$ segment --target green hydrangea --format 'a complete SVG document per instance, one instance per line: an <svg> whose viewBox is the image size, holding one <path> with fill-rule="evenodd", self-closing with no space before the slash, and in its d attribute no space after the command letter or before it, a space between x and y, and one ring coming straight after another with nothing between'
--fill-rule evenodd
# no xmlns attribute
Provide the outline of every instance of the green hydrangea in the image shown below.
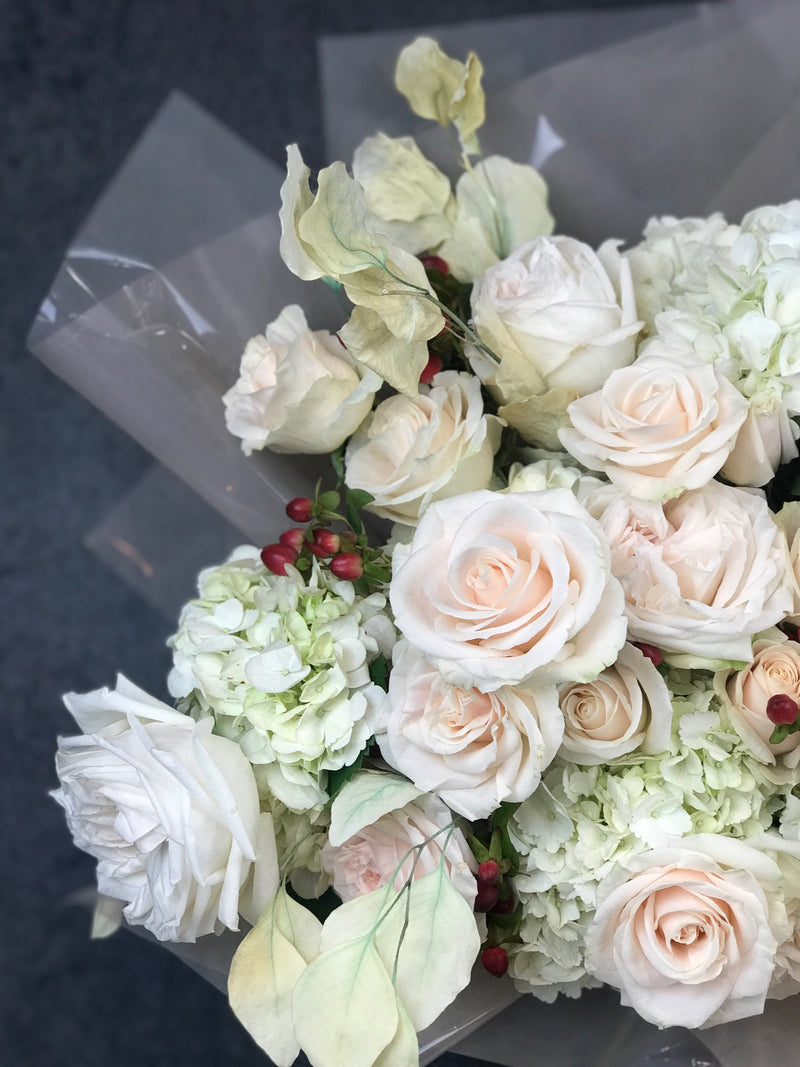
<svg viewBox="0 0 800 1067"><path fill-rule="evenodd" d="M390 655L395 635L384 595L359 596L350 582L338 580L315 562L306 577L289 567L286 576L274 575L262 565L257 548L246 546L236 550L225 564L200 573L199 598L190 602L182 611L177 632L169 641L175 662L167 684L183 710L197 716L213 714L217 732L238 742L252 763L262 768L260 777L268 792L296 812L326 803L327 772L351 765L376 729L386 694L370 680L369 665L379 654Z"/></svg>

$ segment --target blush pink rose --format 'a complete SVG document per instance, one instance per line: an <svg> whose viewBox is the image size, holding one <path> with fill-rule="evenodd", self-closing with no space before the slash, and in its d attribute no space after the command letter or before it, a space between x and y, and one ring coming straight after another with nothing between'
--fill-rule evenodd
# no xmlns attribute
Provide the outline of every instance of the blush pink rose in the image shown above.
<svg viewBox="0 0 800 1067"><path fill-rule="evenodd" d="M658 1026L702 1027L761 1013L772 975L778 941L771 927L768 898L758 879L747 869L723 867L704 851L696 851L687 846L657 849L632 861L633 871L617 872L599 886L597 911L586 932L588 973L620 989L622 1003L633 1007L644 1019ZM742 853L756 851L729 839L719 839L721 845L730 848L734 864Z"/></svg>
<svg viewBox="0 0 800 1067"><path fill-rule="evenodd" d="M412 780L419 788L437 793L451 809L472 820L487 818L503 801L522 802L537 789L542 773L557 753L564 726L555 686L541 688L503 687L489 694L449 685L423 654L402 639L394 649L389 688L389 710L386 735L380 738L381 752L389 764Z"/></svg>
<svg viewBox="0 0 800 1067"><path fill-rule="evenodd" d="M452 813L439 798L425 794L383 815L337 846L327 843L321 851L321 865L330 877L336 893L345 901L381 888L392 880L398 892L409 879L416 880L435 870L441 862L443 854L449 880L472 908L477 890L477 883L473 872L477 866L461 830L444 833L438 832L452 822Z"/></svg>
<svg viewBox="0 0 800 1067"><path fill-rule="evenodd" d="M568 490L558 489L527 493L500 494L487 491L466 494L432 504L423 517L410 545L396 548L390 600L397 625L409 642L430 657L449 684L488 692L535 679L538 686L592 678L615 659L626 635L621 588L611 574L608 547L599 527Z"/></svg>
<svg viewBox="0 0 800 1067"><path fill-rule="evenodd" d="M781 762L792 769L800 763L800 732L791 734L778 744L771 744L769 740L775 726L767 716L767 705L770 697L784 693L800 704L800 645L790 640L778 630L771 630L769 635L753 643L753 661L743 669L721 671L714 676L715 688L724 703L730 722L748 749L757 759L767 764L775 764L777 757L782 757Z"/></svg>

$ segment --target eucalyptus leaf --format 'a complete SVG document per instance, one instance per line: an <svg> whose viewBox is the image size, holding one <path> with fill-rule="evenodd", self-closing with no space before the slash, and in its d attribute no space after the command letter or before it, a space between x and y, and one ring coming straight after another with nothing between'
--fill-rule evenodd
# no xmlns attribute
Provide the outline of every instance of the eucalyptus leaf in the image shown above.
<svg viewBox="0 0 800 1067"><path fill-rule="evenodd" d="M419 1044L416 1033L402 1002L398 999L398 1026L394 1037L390 1044L386 1047L375 1062L374 1067L418 1067L419 1061Z"/></svg>
<svg viewBox="0 0 800 1067"><path fill-rule="evenodd" d="M314 1067L373 1067L379 1056L394 1039L398 1029L399 1013L395 989L371 939L365 938L345 942L319 956L300 976L292 997L294 1027L299 1042Z"/></svg>
<svg viewBox="0 0 800 1067"><path fill-rule="evenodd" d="M297 981L306 969L307 965L318 953L322 924L281 887L268 905L258 922L242 941L232 961L228 982L228 992L231 1008L256 1042L279 1067L290 1067L299 1053L300 1045L295 1035L292 1022L292 994Z"/></svg>
<svg viewBox="0 0 800 1067"><path fill-rule="evenodd" d="M401 807L422 795L422 791L404 778L378 771L360 770L350 781L343 786L333 801L331 808L330 843L335 847L339 846L366 826L373 824L382 816Z"/></svg>

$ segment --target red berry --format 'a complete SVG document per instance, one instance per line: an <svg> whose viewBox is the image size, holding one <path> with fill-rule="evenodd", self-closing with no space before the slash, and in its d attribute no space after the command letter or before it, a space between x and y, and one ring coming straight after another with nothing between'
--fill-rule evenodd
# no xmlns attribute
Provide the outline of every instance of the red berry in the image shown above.
<svg viewBox="0 0 800 1067"><path fill-rule="evenodd" d="M295 528L284 531L280 536L279 540L281 544L292 549L297 552L301 550L305 542L305 531L300 528Z"/></svg>
<svg viewBox="0 0 800 1067"><path fill-rule="evenodd" d="M785 725L794 723L798 714L798 703L789 694L775 694L769 698L766 708L767 717L774 725Z"/></svg>
<svg viewBox="0 0 800 1067"><path fill-rule="evenodd" d="M494 859L490 859L483 862L478 866L477 877L479 881L493 886L497 884L500 872L498 863Z"/></svg>
<svg viewBox="0 0 800 1067"><path fill-rule="evenodd" d="M508 955L505 949L500 946L484 949L481 956L481 960L484 967L489 973L496 977L501 977L506 973L509 963Z"/></svg>
<svg viewBox="0 0 800 1067"><path fill-rule="evenodd" d="M475 900L474 909L477 912L491 912L497 903L499 896L499 891L497 887L484 882L479 881Z"/></svg>
<svg viewBox="0 0 800 1067"><path fill-rule="evenodd" d="M339 536L329 529L328 528L315 530L313 534L313 543L308 546L314 555L325 557L336 554L339 550L341 545Z"/></svg>
<svg viewBox="0 0 800 1067"><path fill-rule="evenodd" d="M443 258L433 254L420 257L420 260L425 270L433 270L438 271L441 275L446 276L450 274L449 265Z"/></svg>
<svg viewBox="0 0 800 1067"><path fill-rule="evenodd" d="M353 581L359 578L363 575L363 562L361 556L355 552L344 552L334 557L329 564L329 568L334 575L339 578L344 580Z"/></svg>
<svg viewBox="0 0 800 1067"><path fill-rule="evenodd" d="M266 546L261 550L260 557L265 567L273 573L279 575L285 575L287 565L293 565L297 558L298 553L290 547L282 544L271 544Z"/></svg>
<svg viewBox="0 0 800 1067"><path fill-rule="evenodd" d="M492 910L492 914L503 915L511 914L514 910L516 905L515 897L510 893L505 899L500 898Z"/></svg>
<svg viewBox="0 0 800 1067"><path fill-rule="evenodd" d="M443 361L436 353L430 353L428 361L420 376L419 382L426 385L430 384L434 376L440 372L443 367Z"/></svg>
<svg viewBox="0 0 800 1067"><path fill-rule="evenodd" d="M654 666L658 667L663 660L663 656L660 650L656 647L650 644L636 642L634 643L646 658L650 659Z"/></svg>
<svg viewBox="0 0 800 1067"><path fill-rule="evenodd" d="M312 517L312 511L313 505L311 500L307 497L299 497L290 500L286 506L286 513L292 521L300 523L308 522Z"/></svg>

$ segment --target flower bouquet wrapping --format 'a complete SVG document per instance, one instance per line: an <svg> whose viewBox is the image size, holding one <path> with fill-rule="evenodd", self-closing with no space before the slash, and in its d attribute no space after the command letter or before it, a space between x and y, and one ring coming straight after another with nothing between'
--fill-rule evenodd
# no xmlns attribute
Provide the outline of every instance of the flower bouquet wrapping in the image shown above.
<svg viewBox="0 0 800 1067"><path fill-rule="evenodd" d="M425 1032L481 969L473 1020L505 1002L486 991L489 975L547 1002L608 983L641 1018L658 1026L706 1027L751 1017L799 989L800 802L795 794L800 753L800 553L797 475L800 402L800 201L706 216L653 218L627 248L607 229L594 247L556 228L544 180L531 165L485 150L482 64L473 52L462 63L425 36L400 52L395 83L415 113L449 131L459 175L455 181L412 138L372 134L352 156L311 176L296 146L289 147L279 230L232 215L212 245L220 265L246 240L261 267L278 244L288 278L322 282L312 304L290 279L284 309L244 347L237 381L224 383L218 316L249 322L258 296L242 263L220 288L216 269L193 278L194 292L127 259L133 280L97 307L94 332L113 345L112 322L140 314L146 347L179 337L182 356L154 386L142 355L142 392L166 419L188 380L199 410L223 405L229 438L207 436L208 420L151 423L162 453L214 456L223 480L195 465L190 479L256 540L204 572L171 640L170 707L128 682L65 700L82 733L58 742L59 800L78 845L97 858L101 922L125 921L170 944L239 933L227 988L236 1015L276 1064L291 1064L302 1048L313 1064L416 1064ZM89 386L113 401L113 367ZM255 497L270 492L269 538ZM297 463L296 454L327 457L315 469Z"/></svg>

